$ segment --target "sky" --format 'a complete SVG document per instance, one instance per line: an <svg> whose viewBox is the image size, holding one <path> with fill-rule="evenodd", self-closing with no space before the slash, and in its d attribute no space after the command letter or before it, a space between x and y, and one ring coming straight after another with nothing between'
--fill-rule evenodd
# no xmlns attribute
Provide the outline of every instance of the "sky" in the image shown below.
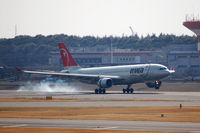
<svg viewBox="0 0 200 133"><path fill-rule="evenodd" d="M141 36L141 35L145 36L148 34L154 34L159 35L159 33L181 35L195 35L181 24L185 21L186 13L190 16L193 15L197 18L200 14L200 0L0 0L0 38L11 38L15 37L15 27L16 27L17 35L27 35L34 36L39 34L46 35L62 34L84 36L88 35L101 37L104 36L128 36L132 35L130 28L130 25L134 32Z"/></svg>

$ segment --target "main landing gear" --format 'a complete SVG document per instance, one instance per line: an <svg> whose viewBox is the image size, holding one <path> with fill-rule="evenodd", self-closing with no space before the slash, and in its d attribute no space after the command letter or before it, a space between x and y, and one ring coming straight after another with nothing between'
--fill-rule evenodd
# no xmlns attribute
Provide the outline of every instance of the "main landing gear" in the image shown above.
<svg viewBox="0 0 200 133"><path fill-rule="evenodd" d="M98 88L100 89L95 89L95 94L105 94L106 93L106 89L104 88Z"/></svg>
<svg viewBox="0 0 200 133"><path fill-rule="evenodd" d="M131 87L131 85L128 85L126 89L124 87L123 90L124 95L126 92L127 94L135 92L134 91L134 89L129 87Z"/></svg>

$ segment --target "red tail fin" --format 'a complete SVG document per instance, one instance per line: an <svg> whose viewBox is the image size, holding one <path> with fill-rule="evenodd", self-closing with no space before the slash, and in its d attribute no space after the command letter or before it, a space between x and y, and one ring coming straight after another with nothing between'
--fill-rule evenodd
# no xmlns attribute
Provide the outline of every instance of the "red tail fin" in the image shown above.
<svg viewBox="0 0 200 133"><path fill-rule="evenodd" d="M21 69L17 67L15 67L17 71L22 72L22 69Z"/></svg>
<svg viewBox="0 0 200 133"><path fill-rule="evenodd" d="M64 67L68 67L77 66L77 63L75 61L67 48L64 43L58 43L60 51L60 52L62 59Z"/></svg>

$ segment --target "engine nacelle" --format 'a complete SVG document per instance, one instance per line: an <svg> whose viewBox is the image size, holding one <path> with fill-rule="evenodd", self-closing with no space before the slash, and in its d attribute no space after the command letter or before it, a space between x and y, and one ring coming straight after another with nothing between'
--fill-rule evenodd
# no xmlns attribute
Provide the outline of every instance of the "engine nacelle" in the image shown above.
<svg viewBox="0 0 200 133"><path fill-rule="evenodd" d="M98 84L99 88L108 88L112 87L112 80L109 78L104 78L99 80L97 86Z"/></svg>
<svg viewBox="0 0 200 133"><path fill-rule="evenodd" d="M154 82L149 82L145 84L150 88L152 88L159 89L162 83L163 82L157 80Z"/></svg>

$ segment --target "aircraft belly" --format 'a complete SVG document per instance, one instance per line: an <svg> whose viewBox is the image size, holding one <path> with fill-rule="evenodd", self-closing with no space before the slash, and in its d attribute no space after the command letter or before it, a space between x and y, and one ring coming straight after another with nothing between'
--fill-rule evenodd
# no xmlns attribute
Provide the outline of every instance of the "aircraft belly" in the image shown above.
<svg viewBox="0 0 200 133"><path fill-rule="evenodd" d="M140 76L130 76L129 79L132 83L139 83L144 81L144 78Z"/></svg>

